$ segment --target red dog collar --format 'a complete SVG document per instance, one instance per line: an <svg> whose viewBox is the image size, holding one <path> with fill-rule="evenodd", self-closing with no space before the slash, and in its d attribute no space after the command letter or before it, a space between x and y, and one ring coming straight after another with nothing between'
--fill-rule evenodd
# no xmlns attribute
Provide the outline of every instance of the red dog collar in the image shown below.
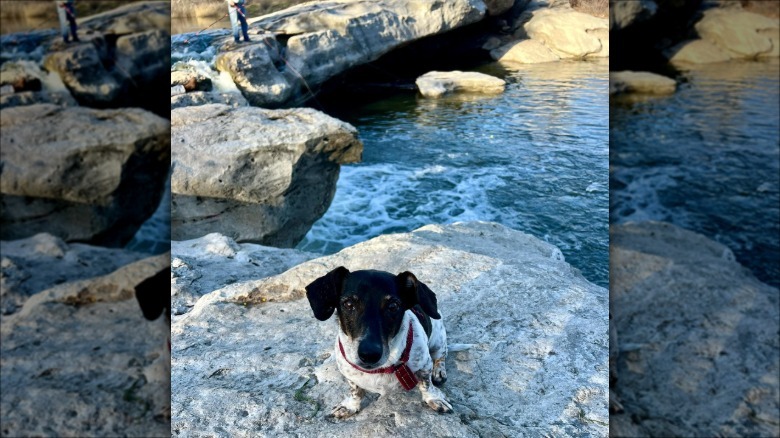
<svg viewBox="0 0 780 438"><path fill-rule="evenodd" d="M354 368L362 372L370 374L389 374L393 373L399 381L402 387L406 390L410 390L416 386L418 382L417 378L411 370L406 364L409 359L410 352L413 342L413 326L411 321L410 321L405 348L398 364L372 370L365 370L352 363L347 358L342 343L338 339L339 348L344 359Z"/></svg>

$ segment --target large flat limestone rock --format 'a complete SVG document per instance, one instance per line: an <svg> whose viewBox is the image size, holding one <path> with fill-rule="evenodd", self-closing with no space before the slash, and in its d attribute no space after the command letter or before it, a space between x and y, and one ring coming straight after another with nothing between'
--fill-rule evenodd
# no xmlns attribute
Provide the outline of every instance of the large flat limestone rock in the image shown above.
<svg viewBox="0 0 780 438"><path fill-rule="evenodd" d="M172 429L174 436L247 436L293 434L304 436L472 436L573 435L608 436L608 290L591 284L566 262L557 248L530 236L493 223L474 222L443 226L429 225L410 233L377 237L327 257L311 260L276 276L231 284L202 297L191 311L173 322ZM451 346L460 347L447 358L448 380L443 389L456 411L451 415L438 414L425 407L417 390L380 397L369 396L370 401L356 417L333 423L325 416L345 395L349 387L334 365L333 344L337 329L335 319L320 323L313 316L303 288L310 282L342 264L351 270L378 269L396 273L409 270L436 292ZM202 269L202 276L216 276L220 273Z"/></svg>
<svg viewBox="0 0 780 438"><path fill-rule="evenodd" d="M611 302L618 343L616 392L626 412L609 417L623 436L777 436L780 431L780 356L778 290L759 281L745 268L735 261L733 253L727 247L700 235L661 221L612 225L610 231Z"/></svg>
<svg viewBox="0 0 780 438"><path fill-rule="evenodd" d="M171 113L172 135L172 239L179 240L197 238L213 232L219 232L237 241L248 241L272 246L293 247L303 238L313 224L327 209L334 195L340 164L360 161L363 145L358 139L355 127L312 109L269 110L252 107L231 107L219 104L175 108Z"/></svg>

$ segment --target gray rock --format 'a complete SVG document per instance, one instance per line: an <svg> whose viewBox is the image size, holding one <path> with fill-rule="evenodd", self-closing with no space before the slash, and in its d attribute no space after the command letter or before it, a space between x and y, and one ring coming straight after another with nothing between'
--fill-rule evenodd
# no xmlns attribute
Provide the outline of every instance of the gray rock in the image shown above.
<svg viewBox="0 0 780 438"><path fill-rule="evenodd" d="M40 285L47 288L30 297L20 312L4 316L0 322L0 348L3 360L3 371L0 377L0 408L3 414L2 436L170 436L170 424L166 417L169 408L170 380L166 375L170 368L166 342L168 328L163 317L151 323L145 320L133 294L134 285L169 265L170 257L166 254L128 264L107 275L60 284ZM63 258L107 251L99 248L64 247L51 239L38 240L23 259L40 261L32 278L39 276L41 270L51 270L47 257L63 251ZM94 263L95 273L104 268ZM136 255L126 255L119 258L132 259Z"/></svg>
<svg viewBox="0 0 780 438"><path fill-rule="evenodd" d="M702 19L693 26L704 41L708 41L717 46L736 59L752 59L758 56L763 56L771 55L773 51L773 41L771 37L758 32L764 30L780 31L780 21L757 14L745 11L715 8L704 12ZM776 48L774 52L776 57L778 52Z"/></svg>
<svg viewBox="0 0 780 438"><path fill-rule="evenodd" d="M0 96L0 109L18 106L22 106L46 103L53 104L59 106L77 106L78 104L67 91L55 92L57 91L43 91L39 92L28 91L24 92L12 93Z"/></svg>
<svg viewBox="0 0 780 438"><path fill-rule="evenodd" d="M240 93L230 93L210 92L194 91L196 92L183 93L171 96L171 110L187 106L196 106L210 104L223 104L232 107L248 106L249 104L245 98Z"/></svg>
<svg viewBox="0 0 780 438"><path fill-rule="evenodd" d="M212 83L211 79L194 71L178 70L176 71L171 71L171 87L182 85L187 92L200 91L212 91Z"/></svg>
<svg viewBox="0 0 780 438"><path fill-rule="evenodd" d="M172 241L172 254L171 307L173 315L179 315L188 312L201 296L233 283L240 283L279 274L294 266L317 257L313 254L293 249L282 249L250 244L238 244L231 239L217 233L213 233L200 238L186 241ZM204 271L219 272L219 275L204 275Z"/></svg>
<svg viewBox="0 0 780 438"><path fill-rule="evenodd" d="M80 104L88 106L104 106L118 100L123 90L125 79L119 71L111 72L106 68L103 61L108 55L104 50L101 57L98 45L89 40L63 47L47 56L43 64L45 69L57 73L73 96Z"/></svg>
<svg viewBox="0 0 780 438"><path fill-rule="evenodd" d="M214 232L219 232L235 240L292 248L302 239L316 220L324 214L333 198L340 164L358 162L362 153L362 144L357 138L357 132L352 126L312 109L268 110L252 107L231 108L225 105L211 104L174 109L171 113L172 134L172 239L177 240L193 239Z"/></svg>
<svg viewBox="0 0 780 438"><path fill-rule="evenodd" d="M610 2L609 13L610 23L610 30L620 30L650 19L655 15L658 9L658 5L652 0L632 0L628 1L616 1Z"/></svg>
<svg viewBox="0 0 780 438"><path fill-rule="evenodd" d="M440 97L447 94L459 92L489 94L499 94L503 92L506 84L504 80L496 77L481 73L475 72L463 72L459 71L443 72L432 71L421 76L416 80L416 84L421 94L426 97Z"/></svg>
<svg viewBox="0 0 780 438"><path fill-rule="evenodd" d="M429 2L377 0L359 0L355 1L333 1L305 3L250 21L250 33L255 42L248 44L232 44L232 36L216 40L221 52L216 63L219 70L228 72L237 86L252 105L277 107L291 101L310 97L310 91L327 80L349 69L375 60L396 48L422 38L443 33L481 20L486 15L486 6L481 0L454 0L443 2Z"/></svg>
<svg viewBox="0 0 780 438"><path fill-rule="evenodd" d="M676 90L676 80L658 74L647 72L623 71L609 73L610 86L610 95L617 94L628 94L632 93L643 94L656 94L660 95L673 94Z"/></svg>
<svg viewBox="0 0 780 438"><path fill-rule="evenodd" d="M665 223L648 222L613 225L610 231L610 277L613 318L619 338L616 391L625 409L624 413L611 416L610 423L619 427L626 436L778 436L780 432L780 384L780 356L778 290L760 282L746 269L735 261L733 253L726 247L703 236Z"/></svg>
<svg viewBox="0 0 780 438"><path fill-rule="evenodd" d="M510 10L515 4L515 0L485 0L484 3L486 4L487 10L488 15L493 16L500 15Z"/></svg>
<svg viewBox="0 0 780 438"><path fill-rule="evenodd" d="M500 63L513 64L546 63L563 59L609 58L609 48L608 21L604 18L600 18L574 10L567 2L532 2L527 9L516 18L511 27L515 29L514 36L515 40L492 50L490 55Z"/></svg>
<svg viewBox="0 0 780 438"><path fill-rule="evenodd" d="M441 226L429 225L410 233L382 236L346 249L334 255L309 261L274 277L231 284L202 297L191 311L173 323L172 428L174 436L218 436L295 434L301 436L526 436L608 436L608 292L590 283L564 261L558 249L531 236L491 223L475 222ZM347 421L332 423L324 416L345 396L348 386L336 368L333 353L336 321L317 322L305 297L305 285L341 264L352 270L372 268L394 272L411 271L435 291L453 351L447 359L448 382L442 387L455 410L453 415L440 415L422 405L418 391L372 398L359 414ZM216 270L204 269L199 272L204 278L221 275Z"/></svg>
<svg viewBox="0 0 780 438"><path fill-rule="evenodd" d="M10 241L2 241L2 261L0 279L0 309L4 315L17 312L29 297L55 285L107 274L122 266L143 258L144 254L113 248L105 248L82 244L69 244L50 234L42 233L29 238Z"/></svg>
<svg viewBox="0 0 780 438"><path fill-rule="evenodd" d="M170 134L168 121L141 109L99 110L81 107L60 107L48 104L2 108L2 131L0 159L3 171L0 177L3 209L0 235L3 240L14 240L46 231L67 241L91 241L110 246L119 246L127 242L144 220L154 212L162 194L170 159Z"/></svg>
<svg viewBox="0 0 780 438"><path fill-rule="evenodd" d="M121 36L117 39L114 60L119 71L131 84L131 92L145 89L158 83L167 83L167 77L170 66L170 36L168 30L153 29L147 31Z"/></svg>
<svg viewBox="0 0 780 438"><path fill-rule="evenodd" d="M186 92L184 85L175 85L171 87L171 98L185 94Z"/></svg>
<svg viewBox="0 0 780 438"><path fill-rule="evenodd" d="M706 64L724 62L731 60L731 56L719 47L706 40L699 39L684 41L664 51L664 53L672 64L678 65L693 64Z"/></svg>
<svg viewBox="0 0 780 438"><path fill-rule="evenodd" d="M21 64L13 62L5 62L0 67L0 86L11 85L14 92L36 91L40 91L42 86L40 78L32 74Z"/></svg>
<svg viewBox="0 0 780 438"><path fill-rule="evenodd" d="M165 83L170 65L170 3L161 1L148 2L137 2L79 20L81 43L64 44L55 37L39 43L46 54L42 62L46 69L57 74L76 100L82 105L102 107L140 106L149 107L149 90L157 92L161 84Z"/></svg>

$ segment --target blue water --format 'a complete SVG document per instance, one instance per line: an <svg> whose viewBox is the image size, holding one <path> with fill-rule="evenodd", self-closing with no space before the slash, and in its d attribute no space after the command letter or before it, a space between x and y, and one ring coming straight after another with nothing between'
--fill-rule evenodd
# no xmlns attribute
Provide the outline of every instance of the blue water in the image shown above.
<svg viewBox="0 0 780 438"><path fill-rule="evenodd" d="M611 171L610 182L612 193L609 219L613 222L655 220L666 221L703 234L730 247L740 263L747 266L761 281L780 287L780 79L780 68L776 60L767 63L752 62L705 66L681 73L678 79L682 83L675 95L634 102L613 100L610 110Z"/></svg>
<svg viewBox="0 0 780 438"><path fill-rule="evenodd" d="M351 109L348 113L336 115L357 127L365 146L362 163L342 166L336 194L330 209L312 228L298 248L321 253L333 253L345 247L385 233L406 232L431 223L441 224L471 220L494 221L535 236L559 247L568 261L591 281L604 287L608 286L608 124L608 68L606 63L563 62L529 66L513 71L504 70L496 65L485 66L481 71L505 78L508 84L504 94L490 97L462 96L428 99L409 93Z"/></svg>

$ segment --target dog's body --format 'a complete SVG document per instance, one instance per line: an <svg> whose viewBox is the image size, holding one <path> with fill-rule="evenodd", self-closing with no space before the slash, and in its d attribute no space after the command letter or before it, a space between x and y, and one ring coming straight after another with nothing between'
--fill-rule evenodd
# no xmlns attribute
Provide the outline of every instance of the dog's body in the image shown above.
<svg viewBox="0 0 780 438"><path fill-rule="evenodd" d="M431 384L441 385L446 379L445 360L447 351L446 332L438 312L435 294L408 271L397 276L381 271L357 271L352 273L341 267L307 285L307 294L316 318L325 321L338 309L339 332L335 344L336 364L351 386L350 395L332 410L332 415L338 418L346 418L358 412L366 390L381 394L419 386L424 401L437 412L453 412L441 391Z"/></svg>

